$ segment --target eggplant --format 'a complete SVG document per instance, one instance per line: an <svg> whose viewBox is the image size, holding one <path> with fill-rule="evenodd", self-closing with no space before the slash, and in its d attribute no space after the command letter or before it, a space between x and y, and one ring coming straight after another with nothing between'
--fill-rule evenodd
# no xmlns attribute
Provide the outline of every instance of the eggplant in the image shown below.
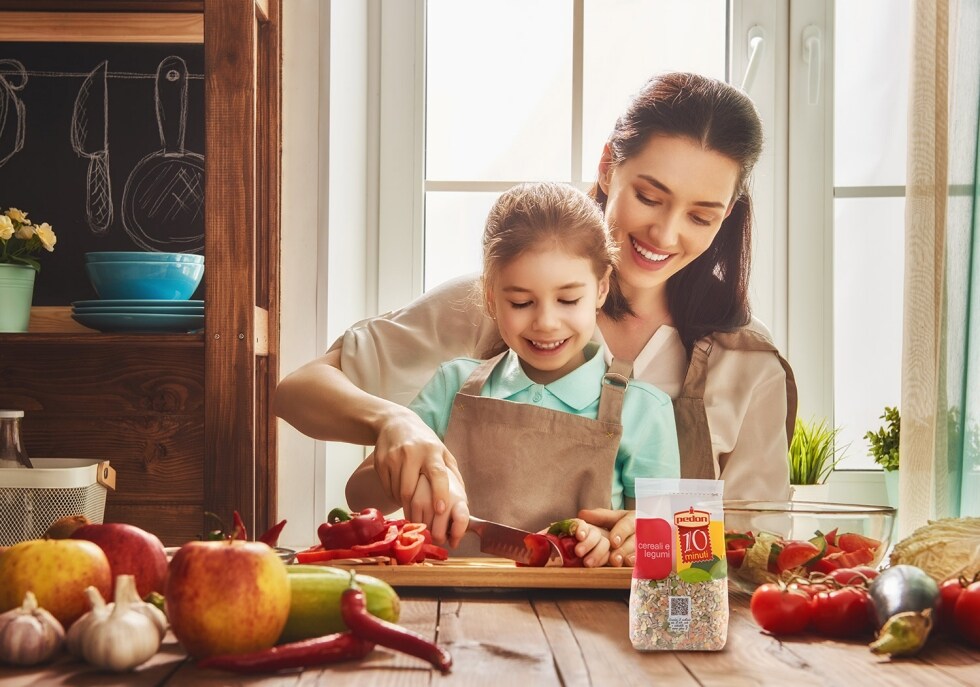
<svg viewBox="0 0 980 687"><path fill-rule="evenodd" d="M935 580L920 568L909 565L896 565L882 571L869 585L869 593L872 600L878 632L876 640L869 646L873 653L894 656L905 656L914 654L925 644L933 623L932 616L939 597L939 590Z"/></svg>

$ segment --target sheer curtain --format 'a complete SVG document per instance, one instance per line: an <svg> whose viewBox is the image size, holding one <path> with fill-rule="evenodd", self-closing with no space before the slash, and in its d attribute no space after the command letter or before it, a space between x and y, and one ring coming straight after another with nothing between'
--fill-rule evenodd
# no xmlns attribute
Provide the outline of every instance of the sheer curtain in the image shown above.
<svg viewBox="0 0 980 687"><path fill-rule="evenodd" d="M977 174L980 97L980 8L974 0L914 0L909 112L908 176L906 215L906 271L904 303L899 537L906 535L929 519L980 513L980 239Z"/></svg>

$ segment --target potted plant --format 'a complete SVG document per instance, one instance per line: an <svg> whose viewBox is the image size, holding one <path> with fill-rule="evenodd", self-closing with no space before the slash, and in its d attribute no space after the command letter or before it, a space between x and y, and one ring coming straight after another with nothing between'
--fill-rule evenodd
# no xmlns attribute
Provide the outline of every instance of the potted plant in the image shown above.
<svg viewBox="0 0 980 687"><path fill-rule="evenodd" d="M825 420L807 422L797 418L793 438L789 446L788 457L790 472L790 481L794 499L814 501L827 501L829 490L826 481L845 448L836 446L839 429L828 426Z"/></svg>
<svg viewBox="0 0 980 687"><path fill-rule="evenodd" d="M900 425L900 413L897 407L886 406L880 418L886 422L875 431L868 431L864 437L869 443L871 454L875 462L883 468L887 492L890 505L896 506L898 501L898 480Z"/></svg>
<svg viewBox="0 0 980 687"><path fill-rule="evenodd" d="M49 223L32 224L25 212L12 207L0 215L0 305L0 332L27 332L30 315L35 275L41 269L37 256L42 250L53 251L57 238Z"/></svg>

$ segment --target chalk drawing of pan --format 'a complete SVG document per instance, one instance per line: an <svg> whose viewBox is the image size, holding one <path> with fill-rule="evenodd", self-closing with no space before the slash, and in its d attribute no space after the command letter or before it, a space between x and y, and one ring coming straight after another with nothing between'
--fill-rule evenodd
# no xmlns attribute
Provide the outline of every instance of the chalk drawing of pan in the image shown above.
<svg viewBox="0 0 980 687"><path fill-rule="evenodd" d="M134 242L149 251L184 252L201 253L204 247L203 219L204 203L204 156L186 150L184 146L187 106L188 73L184 59L171 55L159 63L155 84L155 103L161 149L146 156L138 162L126 180L122 201L123 226Z"/></svg>
<svg viewBox="0 0 980 687"><path fill-rule="evenodd" d="M24 88L28 80L26 69L22 63L13 59L0 59L0 167L23 148L26 124L24 103L16 94Z"/></svg>
<svg viewBox="0 0 980 687"><path fill-rule="evenodd" d="M76 96L73 108L71 124L71 141L74 151L80 156L89 159L86 180L86 221L93 234L104 234L112 226L113 210L109 169L107 61L103 61L85 78Z"/></svg>

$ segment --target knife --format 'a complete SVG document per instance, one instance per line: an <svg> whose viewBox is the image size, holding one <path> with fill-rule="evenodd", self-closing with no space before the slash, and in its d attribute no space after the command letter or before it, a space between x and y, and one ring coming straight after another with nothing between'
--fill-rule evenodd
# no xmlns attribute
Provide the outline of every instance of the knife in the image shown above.
<svg viewBox="0 0 980 687"><path fill-rule="evenodd" d="M470 516L466 530L475 533L480 539L480 551L492 556L509 559L527 565L530 561L530 551L524 543L525 536L533 533L516 528ZM554 542L549 541L551 550L546 567L561 567L563 563L562 555Z"/></svg>
<svg viewBox="0 0 980 687"><path fill-rule="evenodd" d="M108 123L107 61L103 61L86 77L79 90L74 103L71 126L71 144L76 153L89 160L86 183L86 217L90 230L95 234L103 234L111 227L113 212L109 171Z"/></svg>

